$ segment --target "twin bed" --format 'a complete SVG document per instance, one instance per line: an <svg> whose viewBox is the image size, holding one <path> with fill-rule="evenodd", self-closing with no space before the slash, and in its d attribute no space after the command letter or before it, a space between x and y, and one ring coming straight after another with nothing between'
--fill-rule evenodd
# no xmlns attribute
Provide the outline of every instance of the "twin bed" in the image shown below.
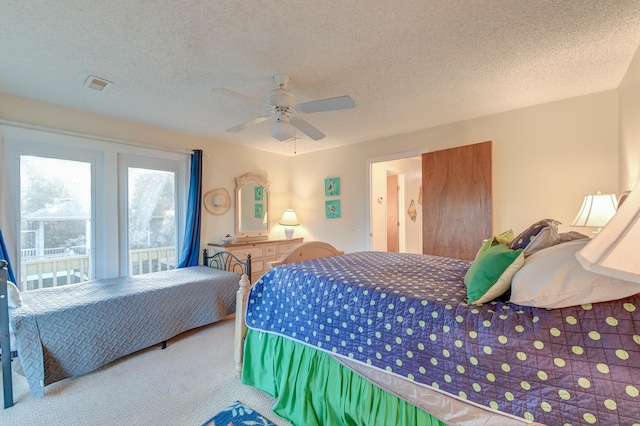
<svg viewBox="0 0 640 426"><path fill-rule="evenodd" d="M0 297L2 341L2 355L5 408L13 404L11 393L11 348L17 349L18 359L13 362L27 379L32 395L44 396L45 386L63 379L93 371L121 357L157 344L165 347L167 340L185 331L215 322L236 311L235 296L241 274L250 271L250 261L244 262L225 252L209 257L205 249L202 265L128 277L98 280L67 286L20 292L22 304L10 310L11 323L8 323L8 297Z"/></svg>
<svg viewBox="0 0 640 426"><path fill-rule="evenodd" d="M380 424L516 425L597 424L640 425L640 294L630 294L621 298L614 288L603 287L615 300L552 308L519 305L509 300L509 294L487 303L470 305L464 278L473 262L425 255L373 252L357 252L295 263L286 263L273 268L252 286L244 311L236 314L247 322L241 381L277 397L273 412L297 425ZM532 290L526 275L536 275L546 262L557 262L561 251L573 252L587 241L555 241L552 246L531 254L512 282L522 287L511 299ZM589 291L580 291L577 300Z"/></svg>

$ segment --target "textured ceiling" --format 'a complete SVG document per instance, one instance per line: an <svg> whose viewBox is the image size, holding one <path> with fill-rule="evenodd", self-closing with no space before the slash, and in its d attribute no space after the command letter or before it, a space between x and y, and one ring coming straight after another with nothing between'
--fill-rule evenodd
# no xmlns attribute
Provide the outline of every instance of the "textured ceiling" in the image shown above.
<svg viewBox="0 0 640 426"><path fill-rule="evenodd" d="M294 150L291 142L280 143L268 136L269 121L235 134L224 130L265 113L262 106L212 93L212 88L227 88L264 101L274 85L272 76L279 73L291 75L289 87L301 102L349 94L356 102L356 109L308 114L303 118L328 136L316 142L303 135L297 142L298 153L364 141L560 99L617 88L640 42L640 0L423 0L390 2L377 0L262 0L173 1L167 0L0 0L0 92L290 155ZM90 73L115 83L103 94L90 91L82 85Z"/></svg>

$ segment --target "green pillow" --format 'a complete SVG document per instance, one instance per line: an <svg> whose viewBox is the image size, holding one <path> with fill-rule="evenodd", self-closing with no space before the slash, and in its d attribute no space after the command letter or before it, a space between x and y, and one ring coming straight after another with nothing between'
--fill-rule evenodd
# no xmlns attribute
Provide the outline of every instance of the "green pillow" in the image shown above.
<svg viewBox="0 0 640 426"><path fill-rule="evenodd" d="M513 231L514 230L510 229L508 230L503 232L494 237L498 244L503 244L507 245L512 242L515 236Z"/></svg>
<svg viewBox="0 0 640 426"><path fill-rule="evenodd" d="M510 230L504 232L484 241L482 246L477 253L474 260L477 260L481 254L485 251L490 247L500 244L507 244L511 243L514 238L514 233L512 229L508 229Z"/></svg>
<svg viewBox="0 0 640 426"><path fill-rule="evenodd" d="M509 249L505 244L500 244L491 246L484 250L472 264L464 277L464 283L467 288L468 303L476 305L480 305L491 301L507 292L510 287L512 277L524 264L524 255L522 249L514 250Z"/></svg>

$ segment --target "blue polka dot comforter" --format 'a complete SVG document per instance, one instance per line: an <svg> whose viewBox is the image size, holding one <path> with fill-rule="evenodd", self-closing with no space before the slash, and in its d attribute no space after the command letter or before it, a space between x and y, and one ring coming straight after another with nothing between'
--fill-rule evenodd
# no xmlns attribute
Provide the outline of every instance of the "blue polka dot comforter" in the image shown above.
<svg viewBox="0 0 640 426"><path fill-rule="evenodd" d="M353 359L447 393L457 398L547 425L640 425L640 296L609 302L551 310L519 306L505 302L495 302L481 306L467 305L463 277L471 262L427 255L374 252L357 252L334 257L283 265L270 270L252 288L245 318L250 328L284 336L332 354Z"/></svg>

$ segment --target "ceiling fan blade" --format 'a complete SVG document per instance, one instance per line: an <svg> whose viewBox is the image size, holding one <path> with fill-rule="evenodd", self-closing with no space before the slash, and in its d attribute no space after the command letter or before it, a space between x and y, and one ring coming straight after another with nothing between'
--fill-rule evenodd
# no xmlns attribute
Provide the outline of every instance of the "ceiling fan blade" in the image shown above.
<svg viewBox="0 0 640 426"><path fill-rule="evenodd" d="M238 132L247 128L261 123L265 121L270 117L268 116L261 116L248 121L243 123L227 129L228 132Z"/></svg>
<svg viewBox="0 0 640 426"><path fill-rule="evenodd" d="M324 134L316 128L304 120L295 118L290 121L294 127L301 131L314 140L319 140L325 137L325 134Z"/></svg>
<svg viewBox="0 0 640 426"><path fill-rule="evenodd" d="M234 98L246 101L251 102L256 104L269 106L269 104L264 101L254 98L245 95L228 89L222 88L213 88L213 92L218 94Z"/></svg>
<svg viewBox="0 0 640 426"><path fill-rule="evenodd" d="M296 109L303 113L311 113L329 111L355 108L355 102L349 95L325 99L307 102L296 105Z"/></svg>

